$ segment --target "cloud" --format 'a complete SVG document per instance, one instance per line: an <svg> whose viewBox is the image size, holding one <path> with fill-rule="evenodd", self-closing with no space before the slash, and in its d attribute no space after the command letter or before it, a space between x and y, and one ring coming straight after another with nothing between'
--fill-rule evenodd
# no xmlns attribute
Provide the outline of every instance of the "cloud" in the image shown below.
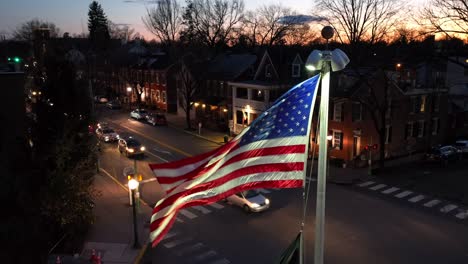
<svg viewBox="0 0 468 264"><path fill-rule="evenodd" d="M279 22L287 24L286 23L291 24L289 23L296 24L303 24L313 22L321 21L325 21L327 19L324 17L319 16L301 15L292 15L290 16L285 16L281 18Z"/></svg>

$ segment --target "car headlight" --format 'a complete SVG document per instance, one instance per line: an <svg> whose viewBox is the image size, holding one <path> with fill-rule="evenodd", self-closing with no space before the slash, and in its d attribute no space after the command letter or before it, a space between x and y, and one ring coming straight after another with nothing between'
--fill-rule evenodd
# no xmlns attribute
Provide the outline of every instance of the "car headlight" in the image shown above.
<svg viewBox="0 0 468 264"><path fill-rule="evenodd" d="M145 147L143 145L140 149L141 151L145 151Z"/></svg>
<svg viewBox="0 0 468 264"><path fill-rule="evenodd" d="M269 205L270 202L269 199L265 199L265 204L268 205Z"/></svg>
<svg viewBox="0 0 468 264"><path fill-rule="evenodd" d="M107 141L109 140L109 136L105 136L104 140L105 138L105 141Z"/></svg>
<svg viewBox="0 0 468 264"><path fill-rule="evenodd" d="M134 151L135 150L131 148L127 148L127 150L128 152L133 153Z"/></svg>
<svg viewBox="0 0 468 264"><path fill-rule="evenodd" d="M252 208L256 208L261 206L260 205L256 203L252 203L251 206Z"/></svg>
<svg viewBox="0 0 468 264"><path fill-rule="evenodd" d="M119 139L121 137L118 135L116 135L116 138Z"/></svg>

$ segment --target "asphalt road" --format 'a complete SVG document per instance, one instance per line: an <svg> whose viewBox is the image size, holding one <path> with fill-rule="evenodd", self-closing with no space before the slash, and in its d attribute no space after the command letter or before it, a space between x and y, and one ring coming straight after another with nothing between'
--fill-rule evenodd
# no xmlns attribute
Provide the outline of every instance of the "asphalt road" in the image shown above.
<svg viewBox="0 0 468 264"><path fill-rule="evenodd" d="M351 187L328 185L326 210L325 263L468 263L468 226L410 205L364 192L360 192ZM142 263L203 263L210 264L243 263L275 263L281 253L295 237L299 228L302 207L301 190L295 189L284 189L280 190L262 190L272 201L270 210L259 214L245 214L241 209L222 202L197 208L190 208L179 214L178 221L163 241L154 249L148 248ZM146 163L170 161L204 152L219 146L170 127L153 127L143 123L129 119L127 114L117 111L103 111L100 119L109 122L120 133L133 133L147 148L149 153L137 161L137 170L142 173L145 181L142 185L142 198L151 205L164 195L151 173ZM123 183L127 182L122 172L124 167L133 166L133 160L119 154L115 144L105 144L100 165ZM315 208L315 191L312 187L309 197L306 226L306 263L313 263L313 245Z"/></svg>

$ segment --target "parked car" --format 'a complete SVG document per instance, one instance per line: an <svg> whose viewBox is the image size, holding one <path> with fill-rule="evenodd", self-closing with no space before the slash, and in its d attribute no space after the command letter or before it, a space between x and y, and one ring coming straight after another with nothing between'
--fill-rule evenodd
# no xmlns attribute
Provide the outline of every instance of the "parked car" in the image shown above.
<svg viewBox="0 0 468 264"><path fill-rule="evenodd" d="M227 202L242 207L244 211L248 213L253 212L260 212L268 209L270 205L270 201L261 194L256 190L250 190L232 195L226 198Z"/></svg>
<svg viewBox="0 0 468 264"><path fill-rule="evenodd" d="M150 113L145 116L147 123L154 125L152 126L159 125L167 125L167 122L166 117L164 114L160 113Z"/></svg>
<svg viewBox="0 0 468 264"><path fill-rule="evenodd" d="M454 145L454 147L458 149L458 151L462 153L463 155L467 155L468 153L468 140L458 140Z"/></svg>
<svg viewBox="0 0 468 264"><path fill-rule="evenodd" d="M110 127L108 126L110 125L106 122L98 122L96 126L98 128Z"/></svg>
<svg viewBox="0 0 468 264"><path fill-rule="evenodd" d="M121 103L119 102L121 101L113 100L115 101L111 101L106 104L106 106L110 109L121 109L122 107Z"/></svg>
<svg viewBox="0 0 468 264"><path fill-rule="evenodd" d="M103 104L108 102L108 98L104 96L100 95L96 96L95 97L95 102L97 103L101 103Z"/></svg>
<svg viewBox="0 0 468 264"><path fill-rule="evenodd" d="M118 144L118 149L121 154L123 153L128 157L138 155L144 155L145 149L145 147L137 140L133 137L131 136L127 136L119 139Z"/></svg>
<svg viewBox="0 0 468 264"><path fill-rule="evenodd" d="M107 127L102 127L104 128L100 128L96 129L96 135L98 139L103 141L106 142L110 142L115 141L119 139L119 135L111 128Z"/></svg>
<svg viewBox="0 0 468 264"><path fill-rule="evenodd" d="M440 162L446 165L447 164L451 161L457 160L461 158L461 156L459 152L458 153L458 149L452 146L442 146L440 147L436 147L432 148L429 152L425 154L425 160L427 161L436 162Z"/></svg>
<svg viewBox="0 0 468 264"><path fill-rule="evenodd" d="M146 110L142 109L137 109L133 110L130 114L130 117L135 119L140 120L144 119L148 113Z"/></svg>

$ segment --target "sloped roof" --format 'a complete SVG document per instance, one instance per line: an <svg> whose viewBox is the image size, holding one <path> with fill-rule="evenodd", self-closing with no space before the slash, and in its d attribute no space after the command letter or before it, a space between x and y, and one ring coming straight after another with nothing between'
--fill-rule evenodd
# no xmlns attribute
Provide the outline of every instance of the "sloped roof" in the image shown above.
<svg viewBox="0 0 468 264"><path fill-rule="evenodd" d="M228 81L236 79L239 76L244 72L252 65L256 62L258 56L251 54L222 54L213 59L209 64L206 74L206 79L220 80L224 80Z"/></svg>

